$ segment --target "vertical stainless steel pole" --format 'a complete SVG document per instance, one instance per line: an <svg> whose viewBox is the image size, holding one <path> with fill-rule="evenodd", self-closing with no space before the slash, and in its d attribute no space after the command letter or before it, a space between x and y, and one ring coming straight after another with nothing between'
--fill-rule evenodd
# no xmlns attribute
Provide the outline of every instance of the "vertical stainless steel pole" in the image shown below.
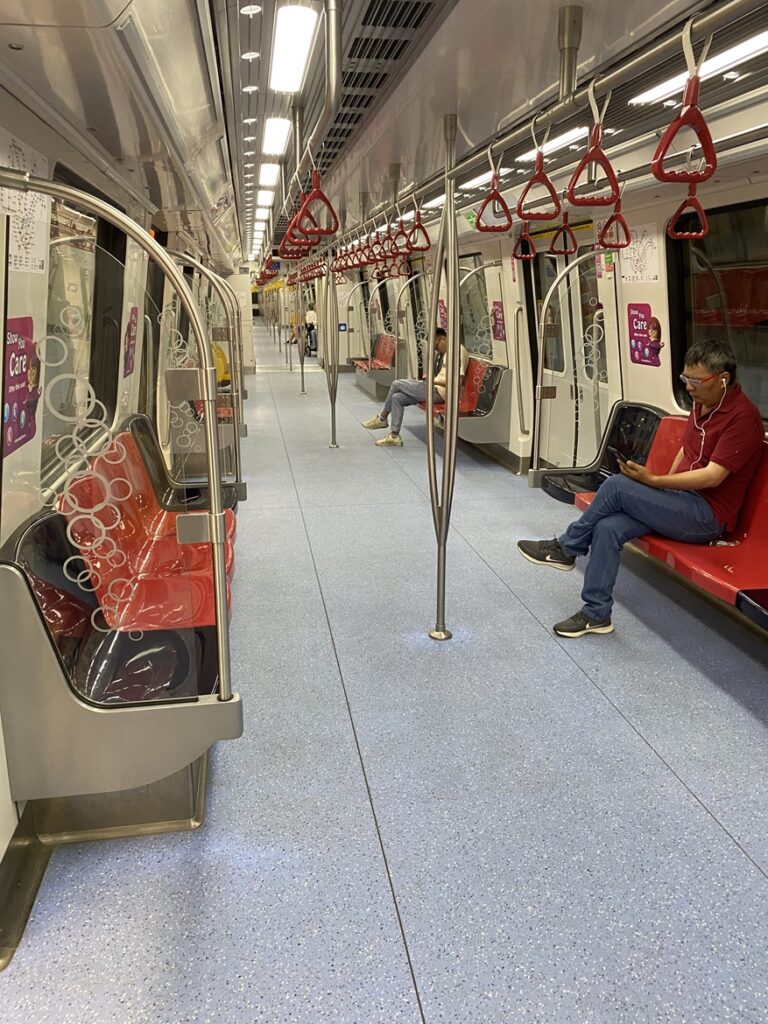
<svg viewBox="0 0 768 1024"><path fill-rule="evenodd" d="M444 134L446 158L446 200L443 214L446 257L446 286L448 310L447 361L444 437L440 503L436 511L437 567L436 623L428 635L435 640L448 640L453 636L445 623L446 549L454 489L458 430L459 384L460 372L460 340L458 242L453 185L449 175L455 160L455 144L457 129L457 116L452 114L444 116ZM431 357L428 385L428 430L432 437L431 447L434 454L434 361ZM440 269L438 265L435 274L431 304L436 310ZM436 327L434 320L430 325L430 339L434 338ZM433 358L434 343L429 346Z"/></svg>
<svg viewBox="0 0 768 1024"><path fill-rule="evenodd" d="M303 325L305 321L303 295L303 285L301 281L301 272L297 272L296 299L296 328L298 340L300 367L300 395L306 395L304 370L305 372L305 359L306 339L301 336L300 329L300 325Z"/></svg>
<svg viewBox="0 0 768 1024"><path fill-rule="evenodd" d="M334 273L330 270L331 260L330 255L326 261L326 272L324 293L325 355L326 378L331 406L331 439L330 448L338 448L336 433L336 404L339 366L338 304Z"/></svg>

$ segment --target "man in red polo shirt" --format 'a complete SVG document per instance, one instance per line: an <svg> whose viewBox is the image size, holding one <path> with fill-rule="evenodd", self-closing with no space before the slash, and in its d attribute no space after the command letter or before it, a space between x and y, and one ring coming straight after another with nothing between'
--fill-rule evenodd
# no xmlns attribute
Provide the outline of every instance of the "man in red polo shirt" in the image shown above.
<svg viewBox="0 0 768 1024"><path fill-rule="evenodd" d="M609 477L599 488L588 510L558 538L550 541L519 540L518 547L527 560L566 571L574 568L576 556L589 554L582 591L583 609L553 627L558 636L579 637L589 633L606 634L614 631L610 616L613 603L612 595L624 543L649 532L680 541L707 545L734 527L748 487L758 465L764 434L762 415L737 384L734 352L724 342L697 342L686 352L684 373L680 376L694 402L680 448L667 475L652 474L646 467L631 461L620 464L621 474Z"/></svg>

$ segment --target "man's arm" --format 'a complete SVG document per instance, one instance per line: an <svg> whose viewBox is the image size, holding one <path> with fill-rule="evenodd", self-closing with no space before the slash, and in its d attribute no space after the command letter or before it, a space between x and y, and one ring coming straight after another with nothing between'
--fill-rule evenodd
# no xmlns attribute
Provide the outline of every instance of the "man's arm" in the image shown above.
<svg viewBox="0 0 768 1024"><path fill-rule="evenodd" d="M623 475L649 486L659 489L672 489L688 491L701 490L716 487L726 479L730 471L724 467L712 461L705 467L680 473L671 472L663 475L653 474L645 466L630 461L618 464ZM673 468L681 461L676 457Z"/></svg>
<svg viewBox="0 0 768 1024"><path fill-rule="evenodd" d="M669 471L669 474L674 474L684 455L684 448L681 446L674 459Z"/></svg>

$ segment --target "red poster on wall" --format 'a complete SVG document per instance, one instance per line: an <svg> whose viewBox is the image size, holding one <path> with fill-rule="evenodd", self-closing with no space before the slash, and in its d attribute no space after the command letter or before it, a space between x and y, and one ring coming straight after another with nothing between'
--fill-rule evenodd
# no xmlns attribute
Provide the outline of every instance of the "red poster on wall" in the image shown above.
<svg viewBox="0 0 768 1024"><path fill-rule="evenodd" d="M448 325L447 307L444 299L440 298L438 301L438 312L439 326L447 331Z"/></svg>
<svg viewBox="0 0 768 1024"><path fill-rule="evenodd" d="M33 318L28 316L11 318L6 321L6 337L4 367L2 454L4 458L33 438L36 432L36 411L41 392L40 383L40 360L36 352L33 336Z"/></svg>

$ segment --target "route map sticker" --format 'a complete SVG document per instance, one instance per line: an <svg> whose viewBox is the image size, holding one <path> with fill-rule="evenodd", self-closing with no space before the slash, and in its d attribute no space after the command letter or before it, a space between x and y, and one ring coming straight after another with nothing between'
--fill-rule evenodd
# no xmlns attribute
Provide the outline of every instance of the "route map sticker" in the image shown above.
<svg viewBox="0 0 768 1024"><path fill-rule="evenodd" d="M8 248L8 270L42 274L47 272L50 199L38 193L9 189L0 189L0 211L10 215L10 225ZM38 153L4 129L0 128L0 163L10 169L38 177L48 178L48 161L43 155Z"/></svg>
<svg viewBox="0 0 768 1024"><path fill-rule="evenodd" d="M654 224L639 225L632 230L632 244L621 251L620 261L622 281L629 283L654 283L659 281L659 266L658 247L656 235L658 225Z"/></svg>

